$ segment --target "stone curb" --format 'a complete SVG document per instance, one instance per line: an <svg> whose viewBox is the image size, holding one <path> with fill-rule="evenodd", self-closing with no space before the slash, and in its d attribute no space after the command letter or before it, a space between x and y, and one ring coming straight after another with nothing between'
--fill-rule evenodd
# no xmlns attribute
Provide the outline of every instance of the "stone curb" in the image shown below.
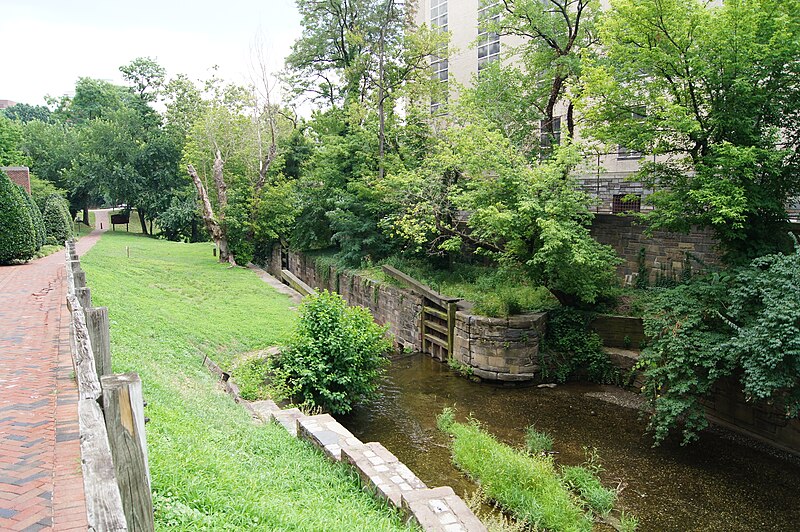
<svg viewBox="0 0 800 532"><path fill-rule="evenodd" d="M215 363L206 357L203 363L222 380L224 389L239 403L243 404L254 417L263 421L278 423L292 435L308 441L319 449L332 461L343 462L353 467L361 479L363 487L402 512L408 522L417 523L423 530L433 532L488 532L486 528L465 503L449 486L429 489L405 464L378 442L363 443L329 414L306 416L297 408L282 409L272 400L249 402L239 397L237 385Z"/></svg>

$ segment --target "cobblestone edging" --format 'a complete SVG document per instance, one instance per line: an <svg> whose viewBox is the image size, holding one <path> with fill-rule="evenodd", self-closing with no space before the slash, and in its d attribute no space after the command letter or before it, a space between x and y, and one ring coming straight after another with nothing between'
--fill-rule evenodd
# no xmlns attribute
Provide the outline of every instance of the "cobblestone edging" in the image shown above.
<svg viewBox="0 0 800 532"><path fill-rule="evenodd" d="M282 409L272 400L250 402L242 399L235 382L212 361L206 357L203 363L220 378L226 391L239 403L243 404L256 420L279 423L289 434L307 441L322 451L330 460L349 464L360 477L364 488L402 512L407 521L417 523L424 531L447 532L486 532L486 528L465 503L450 487L428 488L415 474L387 449L377 442L363 443L328 414L306 416L297 408Z"/></svg>

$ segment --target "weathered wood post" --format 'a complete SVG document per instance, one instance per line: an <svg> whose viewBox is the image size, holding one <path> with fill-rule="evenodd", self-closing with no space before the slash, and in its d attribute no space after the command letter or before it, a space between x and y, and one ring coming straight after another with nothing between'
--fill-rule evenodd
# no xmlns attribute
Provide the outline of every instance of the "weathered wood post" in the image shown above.
<svg viewBox="0 0 800 532"><path fill-rule="evenodd" d="M86 309L91 307L91 292L90 288L83 286L84 287L79 287L76 279L76 285L75 294L82 308Z"/></svg>
<svg viewBox="0 0 800 532"><path fill-rule="evenodd" d="M456 320L457 304L454 300L447 303L447 330L448 358L454 358L454 350L455 328Z"/></svg>
<svg viewBox="0 0 800 532"><path fill-rule="evenodd" d="M104 415L120 493L129 531L154 531L154 522L145 431L144 407L141 380L136 373L102 376Z"/></svg>
<svg viewBox="0 0 800 532"><path fill-rule="evenodd" d="M90 341L92 346L98 378L111 373L110 331L108 312L108 307L89 307L84 309Z"/></svg>

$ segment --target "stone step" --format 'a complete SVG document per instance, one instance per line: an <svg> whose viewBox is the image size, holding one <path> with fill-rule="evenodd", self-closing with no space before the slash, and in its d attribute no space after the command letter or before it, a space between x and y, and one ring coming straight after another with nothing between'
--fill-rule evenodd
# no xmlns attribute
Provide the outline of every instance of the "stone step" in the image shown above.
<svg viewBox="0 0 800 532"><path fill-rule="evenodd" d="M342 448L342 461L352 465L361 478L363 486L370 486L378 495L398 508L402 506L401 493L417 489L426 489L427 487L413 472L394 455L379 443L371 441L360 448Z"/></svg>
<svg viewBox="0 0 800 532"><path fill-rule="evenodd" d="M280 407L273 401L268 399L266 400L256 401L249 403L251 408L262 421L267 422L271 420L276 412L280 411Z"/></svg>
<svg viewBox="0 0 800 532"><path fill-rule="evenodd" d="M473 513L462 499L449 487L438 487L438 488L407 491L402 492L402 508L424 531L447 532L486 532L487 528Z"/></svg>
<svg viewBox="0 0 800 532"><path fill-rule="evenodd" d="M343 448L354 449L365 447L363 443L338 422L330 414L323 414L312 416L307 416L297 419L297 433L298 437L306 439L319 448L327 455L337 461L341 460Z"/></svg>
<svg viewBox="0 0 800 532"><path fill-rule="evenodd" d="M271 419L282 425L291 435L296 436L298 435L297 430L297 420L306 416L297 408L290 408L290 409L274 411L271 415Z"/></svg>

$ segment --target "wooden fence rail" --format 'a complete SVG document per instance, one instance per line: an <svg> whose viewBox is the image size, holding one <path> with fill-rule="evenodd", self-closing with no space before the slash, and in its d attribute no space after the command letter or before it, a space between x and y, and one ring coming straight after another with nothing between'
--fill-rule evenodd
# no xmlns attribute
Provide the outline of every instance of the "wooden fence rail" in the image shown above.
<svg viewBox="0 0 800 532"><path fill-rule="evenodd" d="M79 422L81 442L81 458L89 529L99 531L154 531L154 523L144 424L145 420L141 381L136 373L111 376L110 337L108 311L105 307L96 308L91 306L91 295L72 240L66 243L67 304L70 312L70 339L73 365L79 393Z"/></svg>

